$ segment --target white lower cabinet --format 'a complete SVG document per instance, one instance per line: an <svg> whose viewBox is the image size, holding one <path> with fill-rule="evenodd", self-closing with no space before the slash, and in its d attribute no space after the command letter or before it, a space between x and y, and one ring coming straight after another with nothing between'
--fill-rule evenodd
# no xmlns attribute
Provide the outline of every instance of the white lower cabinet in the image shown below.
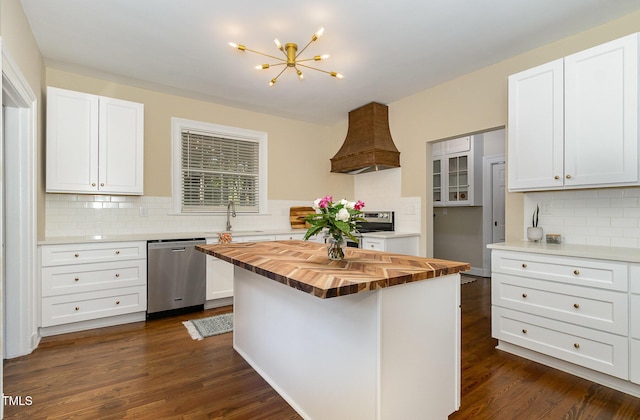
<svg viewBox="0 0 640 420"><path fill-rule="evenodd" d="M640 395L640 389L630 382L640 383L640 268L624 262L492 249L492 336L499 340L498 348L559 368L635 395Z"/></svg>
<svg viewBox="0 0 640 420"><path fill-rule="evenodd" d="M640 265L633 265L630 270L630 297L629 301L630 311L630 381L640 385Z"/></svg>
<svg viewBox="0 0 640 420"><path fill-rule="evenodd" d="M418 240L419 236L417 234L414 236L390 237L384 238L370 237L364 236L362 239L362 249L368 250L372 250L411 255L418 255Z"/></svg>
<svg viewBox="0 0 640 420"><path fill-rule="evenodd" d="M147 292L147 275L146 242L115 242L113 243L84 243L76 244L44 245L40 247L41 275L41 334L72 331L145 319ZM135 313L134 317L116 317ZM56 330L56 326L67 326ZM92 324L95 320L102 320Z"/></svg>
<svg viewBox="0 0 640 420"><path fill-rule="evenodd" d="M231 297L233 296L233 264L224 261L210 255L206 255L206 301ZM206 243L209 244L214 244L218 242L216 239L207 238Z"/></svg>

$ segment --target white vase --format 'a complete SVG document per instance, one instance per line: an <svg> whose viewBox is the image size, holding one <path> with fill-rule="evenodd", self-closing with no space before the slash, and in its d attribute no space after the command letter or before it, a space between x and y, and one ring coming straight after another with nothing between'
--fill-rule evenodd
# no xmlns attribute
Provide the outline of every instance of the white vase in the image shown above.
<svg viewBox="0 0 640 420"><path fill-rule="evenodd" d="M538 242L542 239L543 235L543 229L540 227L528 227L527 230L527 237L529 241Z"/></svg>

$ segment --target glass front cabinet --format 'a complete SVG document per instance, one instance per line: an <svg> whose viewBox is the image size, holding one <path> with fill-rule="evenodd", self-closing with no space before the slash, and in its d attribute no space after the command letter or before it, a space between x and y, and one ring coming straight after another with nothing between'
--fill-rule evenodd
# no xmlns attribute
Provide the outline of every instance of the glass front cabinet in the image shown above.
<svg viewBox="0 0 640 420"><path fill-rule="evenodd" d="M481 190L482 182L482 135L476 135L435 143L433 149L433 165L432 169L433 183L433 205L442 207L451 206L475 206L482 205L482 194Z"/></svg>

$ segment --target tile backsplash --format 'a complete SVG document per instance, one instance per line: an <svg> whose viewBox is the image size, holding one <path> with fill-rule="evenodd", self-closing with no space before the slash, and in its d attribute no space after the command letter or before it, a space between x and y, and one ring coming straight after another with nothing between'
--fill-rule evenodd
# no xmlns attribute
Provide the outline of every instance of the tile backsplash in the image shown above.
<svg viewBox="0 0 640 420"><path fill-rule="evenodd" d="M46 194L46 237L82 236L97 236L123 234L135 234L177 232L183 233L190 232L199 233L225 230L226 214L190 215L175 214L171 197L129 196L54 194ZM289 206L309 206L309 202L278 200L268 200L268 214L240 214L231 220L234 230L264 230L266 225L270 229L290 229L289 214Z"/></svg>
<svg viewBox="0 0 640 420"><path fill-rule="evenodd" d="M536 205L540 205L539 226L543 228L545 234L562 234L562 243L640 248L640 187L633 188L617 188L539 192L525 193L524 212L525 231L524 235L526 239L526 227L531 225L532 215Z"/></svg>

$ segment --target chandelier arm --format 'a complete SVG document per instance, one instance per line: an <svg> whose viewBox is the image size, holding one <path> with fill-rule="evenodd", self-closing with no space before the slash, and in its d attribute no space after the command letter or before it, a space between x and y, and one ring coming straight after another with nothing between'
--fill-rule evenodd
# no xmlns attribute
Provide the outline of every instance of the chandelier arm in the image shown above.
<svg viewBox="0 0 640 420"><path fill-rule="evenodd" d="M274 59L280 61L286 62L287 61L283 59L279 57L278 57L258 51L248 48L245 47L245 50L248 51Z"/></svg>
<svg viewBox="0 0 640 420"><path fill-rule="evenodd" d="M313 56L312 58L303 59L297 60L299 59L296 59L296 63L298 63L310 61L318 61L320 60L316 60Z"/></svg>
<svg viewBox="0 0 640 420"><path fill-rule="evenodd" d="M315 41L316 40L312 38L312 40L307 43L295 56L297 62L297 59L305 50L311 43Z"/></svg>
<svg viewBox="0 0 640 420"><path fill-rule="evenodd" d="M321 72L331 75L335 72L332 72L328 71L314 67L303 64L300 64L300 62L297 62L297 66L298 64L299 66L311 69Z"/></svg>
<svg viewBox="0 0 640 420"><path fill-rule="evenodd" d="M282 75L284 71L286 71L288 67L285 66L280 72L277 76L272 79L273 80L275 81L276 80L281 76L279 75Z"/></svg>

